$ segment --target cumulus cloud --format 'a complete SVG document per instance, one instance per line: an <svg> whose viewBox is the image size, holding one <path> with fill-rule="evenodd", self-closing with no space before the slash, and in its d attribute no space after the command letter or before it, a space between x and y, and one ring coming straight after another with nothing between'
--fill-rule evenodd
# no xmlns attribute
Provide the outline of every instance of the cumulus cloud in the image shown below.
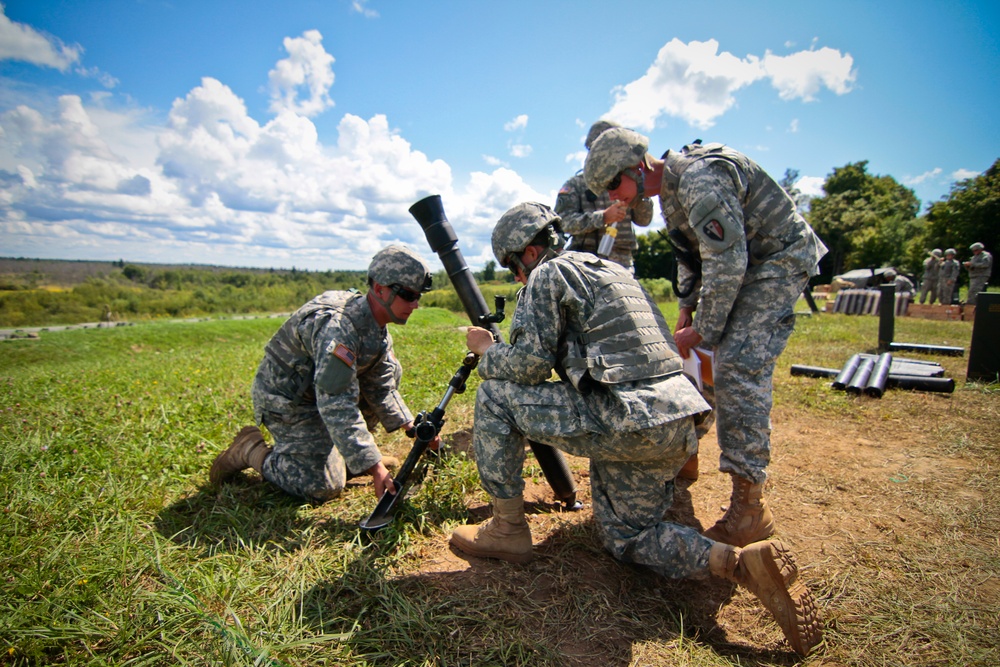
<svg viewBox="0 0 1000 667"><path fill-rule="evenodd" d="M328 91L335 81L332 65L335 60L323 47L321 33L316 30L307 30L300 38L284 38L283 44L290 57L279 61L269 73L269 84L272 101L270 107L272 112L280 113L286 110L306 116L314 116L335 104L329 96ZM305 93L305 99L300 101L300 93Z"/></svg>
<svg viewBox="0 0 1000 667"><path fill-rule="evenodd" d="M508 132L512 132L523 129L527 126L529 118L527 114L521 114L516 117L504 125L504 130Z"/></svg>
<svg viewBox="0 0 1000 667"><path fill-rule="evenodd" d="M529 157L533 150L531 146L526 144L515 144L510 145L509 149L511 157L520 158Z"/></svg>
<svg viewBox="0 0 1000 667"><path fill-rule="evenodd" d="M797 133L799 130L799 120L796 118L791 121L787 131L790 133Z"/></svg>
<svg viewBox="0 0 1000 667"><path fill-rule="evenodd" d="M926 181L934 179L942 173L942 168L935 168L916 176L902 178L902 182L906 185L911 186L919 185Z"/></svg>
<svg viewBox="0 0 1000 667"><path fill-rule="evenodd" d="M978 176L981 172L972 170L964 169L958 169L951 174L952 180L957 181L969 179Z"/></svg>
<svg viewBox="0 0 1000 667"><path fill-rule="evenodd" d="M736 104L735 92L760 80L770 80L783 100L799 98L810 102L823 86L840 95L850 91L855 79L852 56L829 48L800 52L780 57L766 51L763 57L751 55L741 58L727 52L719 52L719 43L715 40L683 42L674 38L660 49L655 60L641 78L613 89L614 104L607 115L615 118L625 125L648 131L654 128L658 119L663 116L680 118L696 128L705 129L714 125L716 119Z"/></svg>
<svg viewBox="0 0 1000 667"><path fill-rule="evenodd" d="M6 15L4 6L0 3L0 60L15 60L31 63L39 66L53 68L64 72L79 61L83 50L79 45L67 46L56 38L45 35L24 24L11 21Z"/></svg>
<svg viewBox="0 0 1000 667"><path fill-rule="evenodd" d="M812 198L815 197L821 197L825 195L823 188L826 179L824 177L804 176L795 182L794 187L798 189L802 195Z"/></svg>
<svg viewBox="0 0 1000 667"><path fill-rule="evenodd" d="M519 200L552 201L555 195L535 192L518 174L496 160L492 171L474 172L463 190L455 189L450 165L416 150L382 114L365 119L349 113L339 119L333 143L321 141L311 115L329 106L322 101L333 82L330 56L324 52L319 32L284 41L289 55L272 69L273 117L259 121L249 114L247 104L222 81L209 77L173 102L165 123L134 109L111 109L109 96L62 96L51 113L46 105L23 104L0 114L0 255L51 256L59 247L76 258L106 259L109 253L138 261L189 261L249 266L297 266L301 268L363 268L378 249L391 242L406 242L435 262L407 208L415 201L430 194L441 194L470 264L480 266L490 258L490 232L500 215ZM309 91L301 102L299 89Z"/></svg>

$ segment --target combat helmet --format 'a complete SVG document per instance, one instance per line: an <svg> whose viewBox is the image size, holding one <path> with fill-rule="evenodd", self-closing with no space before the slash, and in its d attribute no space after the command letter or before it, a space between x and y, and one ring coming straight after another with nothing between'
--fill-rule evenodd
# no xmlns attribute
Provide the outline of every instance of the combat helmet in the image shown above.
<svg viewBox="0 0 1000 667"><path fill-rule="evenodd" d="M589 130L585 140L585 148L589 151L596 140L604 131L616 127L620 127L617 123L607 120L599 120L593 124Z"/></svg>
<svg viewBox="0 0 1000 667"><path fill-rule="evenodd" d="M957 251L953 248L949 248L945 250L945 254L946 256L949 254L954 256L957 255Z"/></svg>
<svg viewBox="0 0 1000 667"><path fill-rule="evenodd" d="M645 159L649 143L646 137L630 129L619 127L613 127L600 134L591 146L585 162L584 175L588 187L592 192L599 193L607 191L609 185L617 175L642 163ZM636 182L641 187L641 175Z"/></svg>
<svg viewBox="0 0 1000 667"><path fill-rule="evenodd" d="M938 248L934 248L930 253L933 257L940 259L942 256L942 250Z"/></svg>
<svg viewBox="0 0 1000 667"><path fill-rule="evenodd" d="M559 226L561 219L552 209L542 203L526 202L515 206L502 215L496 224L492 233L491 242L494 255L501 266L508 269L511 263L521 269L525 276L537 265L560 250L562 242ZM531 267L524 267L517 255L523 251L539 233L546 228L550 229L550 246L536 264Z"/></svg>
<svg viewBox="0 0 1000 667"><path fill-rule="evenodd" d="M984 246L983 244L979 242L975 242L970 246L970 250L973 251L980 250L984 250Z"/></svg>
<svg viewBox="0 0 1000 667"><path fill-rule="evenodd" d="M418 294L430 291L432 283L432 276L430 268L427 264L416 252L401 244L391 244L375 254L368 268L368 277L381 285L389 287L397 285Z"/></svg>

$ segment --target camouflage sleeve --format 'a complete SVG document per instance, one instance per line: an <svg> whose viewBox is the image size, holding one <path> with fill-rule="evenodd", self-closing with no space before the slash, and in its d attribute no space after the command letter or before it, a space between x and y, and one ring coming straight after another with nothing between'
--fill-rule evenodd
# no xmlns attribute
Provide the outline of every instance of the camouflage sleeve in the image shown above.
<svg viewBox="0 0 1000 667"><path fill-rule="evenodd" d="M551 261L535 268L521 294L511 323L509 343L495 343L489 347L479 364L479 373L485 379L502 379L528 385L541 384L550 378L557 358L560 336L565 326L563 304L567 289L566 283Z"/></svg>
<svg viewBox="0 0 1000 667"><path fill-rule="evenodd" d="M400 380L402 376L402 367L394 353L390 334L386 352L376 364L359 378L361 394L375 412L380 422L387 432L392 432L414 419L398 390Z"/></svg>
<svg viewBox="0 0 1000 667"><path fill-rule="evenodd" d="M651 198L643 198L635 208L630 209L632 221L636 226L646 227L650 225L653 217L653 203Z"/></svg>
<svg viewBox="0 0 1000 667"><path fill-rule="evenodd" d="M700 299L694 328L702 337L705 345L714 346L718 344L744 278L748 262L746 236L739 191L741 184L723 162L701 161L693 165L682 175L679 187L680 200L698 237L702 268Z"/></svg>
<svg viewBox="0 0 1000 667"><path fill-rule="evenodd" d="M554 210L561 218L561 228L563 232L572 235L579 235L587 232L604 229L605 225L602 212L584 212L583 199L586 193L586 188L581 179L574 177L565 183L558 193Z"/></svg>
<svg viewBox="0 0 1000 667"><path fill-rule="evenodd" d="M347 327L329 326L313 338L313 353L316 360L316 399L317 407L333 443L344 459L349 470L359 473L369 469L381 459L381 454L359 408L360 388L356 371L354 356L360 348L357 333Z"/></svg>
<svg viewBox="0 0 1000 667"><path fill-rule="evenodd" d="M678 262L677 287L680 292L690 289L690 294L686 297L679 299L679 306L696 310L698 305L700 288L700 278L693 273L685 264Z"/></svg>

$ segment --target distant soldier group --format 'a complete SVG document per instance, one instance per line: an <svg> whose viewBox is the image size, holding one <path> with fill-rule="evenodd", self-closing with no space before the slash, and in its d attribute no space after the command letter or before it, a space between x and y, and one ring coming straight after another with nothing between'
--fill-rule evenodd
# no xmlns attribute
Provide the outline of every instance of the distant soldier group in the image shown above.
<svg viewBox="0 0 1000 667"><path fill-rule="evenodd" d="M970 260L960 263L956 258L957 254L955 248L949 248L943 252L938 248L928 252L928 257L924 260L919 302L923 305L927 296L927 303L932 304L937 300L943 305L950 305L953 301L960 270L963 264L969 273L970 283L968 295L966 301L967 305L975 305L978 294L985 289L991 274L992 264L992 254L986 251L982 243L976 242L969 247L973 254Z"/></svg>

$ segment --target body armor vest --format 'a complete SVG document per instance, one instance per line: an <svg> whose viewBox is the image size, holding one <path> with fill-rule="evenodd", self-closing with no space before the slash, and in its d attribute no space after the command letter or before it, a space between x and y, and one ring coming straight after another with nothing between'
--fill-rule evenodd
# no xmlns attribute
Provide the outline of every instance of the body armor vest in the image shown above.
<svg viewBox="0 0 1000 667"><path fill-rule="evenodd" d="M328 291L318 296L295 311L278 330L265 347L265 355L272 360L288 374L290 381L295 383L294 404L298 405L315 399L313 388L313 379L315 363L310 351L300 338L298 328L303 321L321 311L344 311L348 303L364 296L356 292Z"/></svg>
<svg viewBox="0 0 1000 667"><path fill-rule="evenodd" d="M587 376L602 384L612 384L664 377L680 373L682 365L679 355L670 344L663 332L669 329L659 310L640 286L624 269L605 261L600 264L612 269L611 275L602 272L594 284L595 298L594 310L583 325L583 331L568 330L565 337L566 352L562 364L569 380L579 389L582 380Z"/></svg>
<svg viewBox="0 0 1000 667"><path fill-rule="evenodd" d="M678 187L682 174L693 164L701 160L724 160L738 169L747 178L747 189L741 201L746 236L751 264L758 264L771 255L783 249L791 239L784 239L798 225L799 218L793 201L779 184L772 179L759 165L744 155L721 144L713 143L702 146L695 144L685 146L680 152L668 151L663 157L665 164L663 182L663 213L669 228L679 230L688 240L691 248L698 249L699 242L678 197Z"/></svg>

